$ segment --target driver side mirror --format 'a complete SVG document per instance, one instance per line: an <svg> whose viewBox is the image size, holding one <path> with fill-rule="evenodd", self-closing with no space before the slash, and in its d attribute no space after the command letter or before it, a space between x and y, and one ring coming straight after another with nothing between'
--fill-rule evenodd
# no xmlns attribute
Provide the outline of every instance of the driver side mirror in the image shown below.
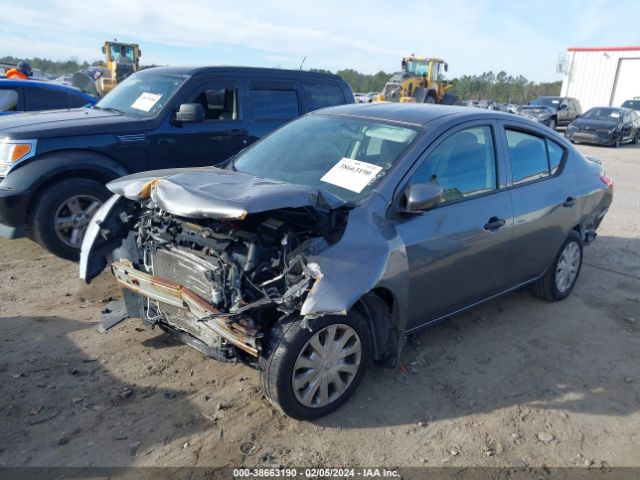
<svg viewBox="0 0 640 480"><path fill-rule="evenodd" d="M204 121L204 111L202 105L199 103L185 103L180 105L178 110L175 115L175 121L179 123L196 123Z"/></svg>
<svg viewBox="0 0 640 480"><path fill-rule="evenodd" d="M443 190L441 186L430 183L418 183L408 185L404 191L404 196L406 201L405 208L405 213L421 213L439 206L442 200Z"/></svg>
<svg viewBox="0 0 640 480"><path fill-rule="evenodd" d="M447 72L448 70L448 64L446 63L444 63L444 71Z"/></svg>
<svg viewBox="0 0 640 480"><path fill-rule="evenodd" d="M566 110L568 108L567 104L561 104L559 108L561 110Z"/></svg>

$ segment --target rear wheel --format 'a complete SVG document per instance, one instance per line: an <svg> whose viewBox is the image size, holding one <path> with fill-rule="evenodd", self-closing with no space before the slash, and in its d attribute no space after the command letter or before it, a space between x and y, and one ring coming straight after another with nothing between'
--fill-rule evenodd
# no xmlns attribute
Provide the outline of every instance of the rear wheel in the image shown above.
<svg viewBox="0 0 640 480"><path fill-rule="evenodd" d="M561 247L559 252L555 258L553 263L544 276L539 279L533 287L534 294L539 297L549 301L557 301L562 300L568 296L572 290L577 280L581 268L583 249L582 241L579 233L573 230L569 235Z"/></svg>
<svg viewBox="0 0 640 480"><path fill-rule="evenodd" d="M31 226L34 240L55 255L76 262L79 258L80 248L86 229L91 218L104 201L109 198L110 193L102 183L93 180L81 178L72 178L58 182L51 186L38 198L32 211L31 220Z"/></svg>
<svg viewBox="0 0 640 480"><path fill-rule="evenodd" d="M278 323L274 325L266 340L265 353L261 359L262 381L266 397L287 415L300 420L311 419L325 415L335 410L346 401L356 388L362 377L369 361L371 349L371 336L365 320L355 311L346 316L328 316L311 320L312 331L302 328L300 319L296 319L287 324Z"/></svg>

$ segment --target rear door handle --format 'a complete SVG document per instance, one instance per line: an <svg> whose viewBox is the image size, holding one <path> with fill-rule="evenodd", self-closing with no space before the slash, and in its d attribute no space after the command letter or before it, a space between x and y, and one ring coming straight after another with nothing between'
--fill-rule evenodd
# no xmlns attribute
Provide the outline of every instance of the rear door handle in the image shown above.
<svg viewBox="0 0 640 480"><path fill-rule="evenodd" d="M232 129L225 132L226 135L235 136L244 135L246 134L246 130L240 129Z"/></svg>
<svg viewBox="0 0 640 480"><path fill-rule="evenodd" d="M484 229L486 230L493 231L498 229L504 226L506 223L505 219L498 218L494 216L490 218L488 222L484 225Z"/></svg>
<svg viewBox="0 0 640 480"><path fill-rule="evenodd" d="M567 198L563 204L564 207L570 208L574 206L575 204L575 199L572 197L567 197Z"/></svg>

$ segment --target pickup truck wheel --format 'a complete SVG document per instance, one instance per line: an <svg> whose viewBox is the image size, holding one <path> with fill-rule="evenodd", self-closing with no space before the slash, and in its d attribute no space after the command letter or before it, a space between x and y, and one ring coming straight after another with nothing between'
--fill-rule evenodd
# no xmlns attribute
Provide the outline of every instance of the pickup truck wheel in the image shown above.
<svg viewBox="0 0 640 480"><path fill-rule="evenodd" d="M551 118L549 121L549 128L552 128L550 129L555 130L557 123L555 118Z"/></svg>
<svg viewBox="0 0 640 480"><path fill-rule="evenodd" d="M355 311L346 316L328 316L310 320L311 331L302 327L300 318L284 323L275 324L266 339L266 350L261 358L262 382L266 397L287 415L296 419L305 420L320 417L333 411L343 404L353 392L361 380L371 355L371 336L366 321Z"/></svg>
<svg viewBox="0 0 640 480"><path fill-rule="evenodd" d="M534 294L539 297L548 301L559 301L565 299L571 292L577 280L581 268L583 251L583 245L579 233L574 230L569 235L561 247L551 266L545 274L534 284L533 289Z"/></svg>
<svg viewBox="0 0 640 480"><path fill-rule="evenodd" d="M31 215L31 226L34 240L50 252L60 257L74 261L79 259L80 249L83 237L90 219L97 210L111 195L103 184L94 180L79 178L71 178L54 184L46 189L42 195L37 199Z"/></svg>

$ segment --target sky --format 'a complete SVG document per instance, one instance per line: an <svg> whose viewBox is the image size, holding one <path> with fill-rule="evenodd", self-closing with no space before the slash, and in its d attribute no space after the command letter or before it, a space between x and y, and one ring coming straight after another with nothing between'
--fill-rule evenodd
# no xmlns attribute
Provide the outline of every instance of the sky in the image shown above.
<svg viewBox="0 0 640 480"><path fill-rule="evenodd" d="M0 0L2 19L0 23L0 56L10 55L18 58L42 57L57 60L77 59L91 61L102 58L101 47L104 41L113 39L140 44L143 64L174 65L232 65L298 68L305 56L304 68L321 68L333 71L350 68L366 73L398 71L402 57L411 54L444 58L449 64L449 77L503 70L512 75L521 74L533 81L552 81L562 79L556 71L557 63L568 47L639 45L640 41L636 25L640 12L640 1L617 0L614 8L606 0L510 0L412 0L394 1L300 0L234 1L200 0L111 0L107 2L66 0Z"/></svg>

